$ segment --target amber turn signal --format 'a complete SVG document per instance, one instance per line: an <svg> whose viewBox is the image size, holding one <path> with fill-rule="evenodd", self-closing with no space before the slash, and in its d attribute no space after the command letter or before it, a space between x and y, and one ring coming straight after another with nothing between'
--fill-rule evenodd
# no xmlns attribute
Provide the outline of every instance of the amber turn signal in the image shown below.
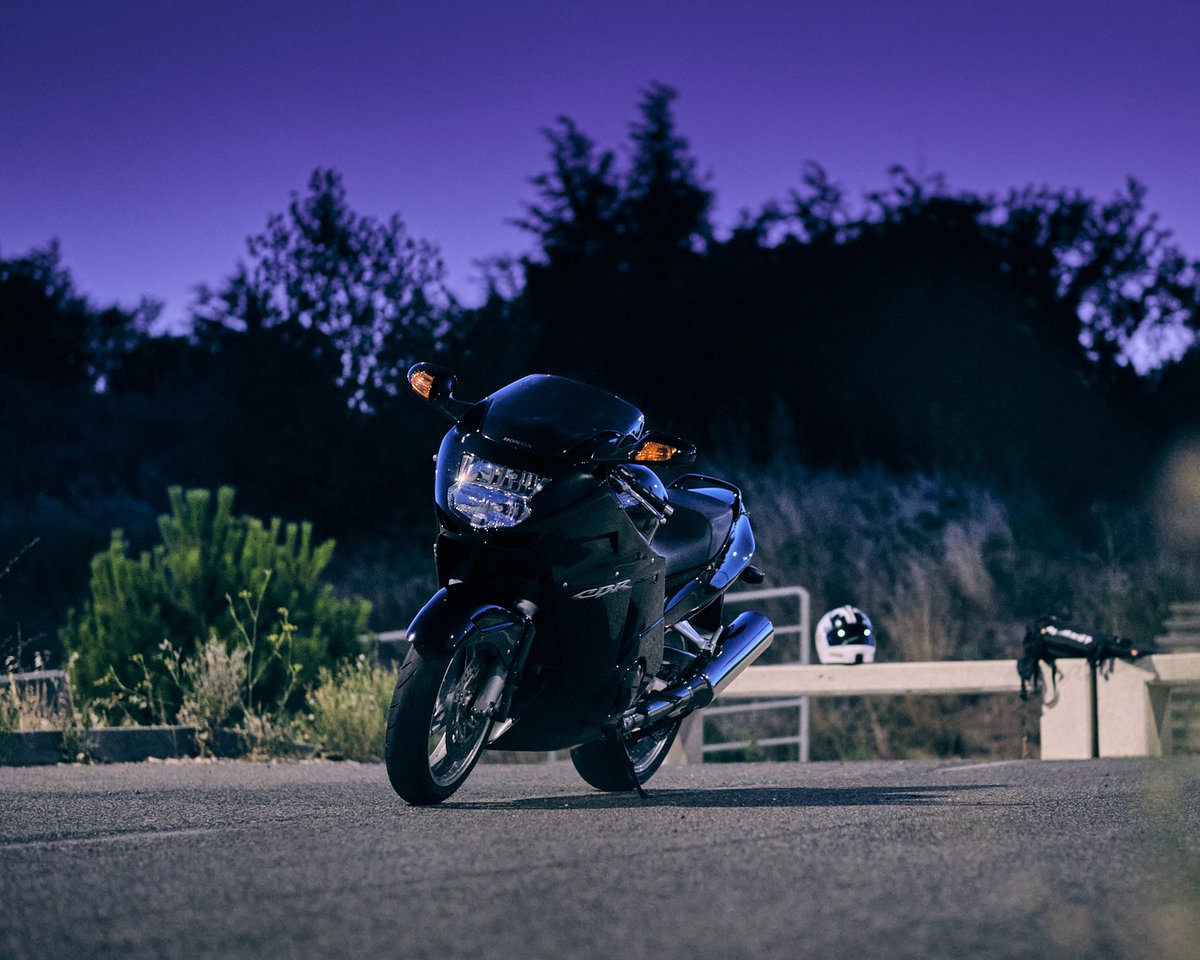
<svg viewBox="0 0 1200 960"><path fill-rule="evenodd" d="M430 398L435 382L435 378L430 372L423 370L417 370L409 378L410 385L416 393L426 399Z"/></svg>
<svg viewBox="0 0 1200 960"><path fill-rule="evenodd" d="M635 462L666 462L671 460L678 451L677 447L654 441L645 441L634 456Z"/></svg>

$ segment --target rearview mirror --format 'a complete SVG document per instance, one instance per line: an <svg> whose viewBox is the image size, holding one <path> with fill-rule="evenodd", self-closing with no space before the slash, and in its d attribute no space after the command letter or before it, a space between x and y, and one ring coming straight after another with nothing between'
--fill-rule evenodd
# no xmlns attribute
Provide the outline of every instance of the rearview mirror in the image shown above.
<svg viewBox="0 0 1200 960"><path fill-rule="evenodd" d="M414 365L410 368L407 375L408 383L415 393L425 399L452 419L457 420L472 404L457 399L454 395L457 385L457 380L453 372L446 368L434 363L422 362Z"/></svg>
<svg viewBox="0 0 1200 960"><path fill-rule="evenodd" d="M657 431L648 431L634 448L629 459L633 462L665 466L672 465L686 465L695 462L697 451L695 445L675 436Z"/></svg>

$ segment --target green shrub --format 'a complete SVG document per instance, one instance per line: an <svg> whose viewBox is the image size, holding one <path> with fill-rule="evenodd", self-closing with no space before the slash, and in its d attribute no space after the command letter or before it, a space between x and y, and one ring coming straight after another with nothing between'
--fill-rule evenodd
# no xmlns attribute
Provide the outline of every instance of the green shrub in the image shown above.
<svg viewBox="0 0 1200 960"><path fill-rule="evenodd" d="M387 715L396 679L395 671L368 664L365 657L361 656L334 669L321 668L317 685L308 695L309 716L307 722L307 734L319 751L325 755L363 761L383 759Z"/></svg>
<svg viewBox="0 0 1200 960"><path fill-rule="evenodd" d="M333 554L334 541L313 544L312 525L233 516L234 489L223 486L214 498L208 490L169 489L170 513L158 518L162 543L134 558L121 530L114 531L109 548L92 559L90 597L79 612L72 610L59 634L65 648L74 655L73 680L81 694L91 697L146 685L147 672L163 681L152 698L129 716L140 721L175 715L181 705L180 685L166 682L163 649L187 660L212 635L221 639L229 650L247 646L248 667L255 683L246 700L269 703L315 679L320 668L359 652L370 606L361 598L339 599L331 586L318 581ZM266 641L286 633L290 645L288 663L271 655Z"/></svg>

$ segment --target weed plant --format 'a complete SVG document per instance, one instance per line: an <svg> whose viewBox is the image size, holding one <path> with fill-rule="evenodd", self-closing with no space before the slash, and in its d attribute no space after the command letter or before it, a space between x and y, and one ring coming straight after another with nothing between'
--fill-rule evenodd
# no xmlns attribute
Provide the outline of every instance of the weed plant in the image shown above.
<svg viewBox="0 0 1200 960"><path fill-rule="evenodd" d="M189 655L165 638L151 658L136 652L131 659L137 671L129 684L112 668L97 685L106 692L96 703L108 714L131 724L148 717L153 723L192 725L196 730L202 753L208 753L218 730L227 729L240 734L247 752L271 756L290 751L297 729L289 707L303 670L295 655L297 630L286 607L277 608L274 622L266 622L262 605L273 573L264 569L255 590L240 590L237 597L225 596L233 631L226 640L214 632ZM281 682L268 687L261 682L271 673L282 678Z"/></svg>
<svg viewBox="0 0 1200 960"><path fill-rule="evenodd" d="M71 696L69 687L49 679L22 679L16 670L17 658L9 656L4 673L0 675L0 760L5 755L7 735L18 732L57 731L62 735L62 758L69 762L82 762L91 758L89 732L96 723L95 715ZM46 663L41 652L34 655L34 669L43 669Z"/></svg>
<svg viewBox="0 0 1200 960"><path fill-rule="evenodd" d="M45 679L23 679L19 671L19 657L9 656L4 663L4 671L0 676L0 734L16 732L27 732L59 729L62 705L58 687L52 681ZM47 665L42 651L33 654L33 666L35 671L43 671Z"/></svg>
<svg viewBox="0 0 1200 960"><path fill-rule="evenodd" d="M360 655L357 659L340 664L335 669L323 668L320 672L317 685L307 694L309 712L304 723L305 732L314 746L325 756L364 761L381 760L383 756L387 715L397 674L391 669L369 663L365 656Z"/></svg>

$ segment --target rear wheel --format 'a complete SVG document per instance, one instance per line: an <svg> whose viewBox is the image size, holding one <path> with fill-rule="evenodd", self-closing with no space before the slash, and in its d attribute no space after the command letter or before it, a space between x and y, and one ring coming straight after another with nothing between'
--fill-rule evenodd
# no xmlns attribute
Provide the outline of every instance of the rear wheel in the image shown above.
<svg viewBox="0 0 1200 960"><path fill-rule="evenodd" d="M588 743L571 750L571 759L579 775L593 787L605 791L630 791L647 782L663 763L677 734L682 721L676 721L656 731L620 740L604 740Z"/></svg>
<svg viewBox="0 0 1200 960"><path fill-rule="evenodd" d="M397 793L410 804L425 805L441 802L453 794L469 775L484 749L492 720L470 710L488 676L491 662L486 648L468 644L447 657L426 657L412 649L400 669L388 717L385 757L390 782Z"/></svg>

